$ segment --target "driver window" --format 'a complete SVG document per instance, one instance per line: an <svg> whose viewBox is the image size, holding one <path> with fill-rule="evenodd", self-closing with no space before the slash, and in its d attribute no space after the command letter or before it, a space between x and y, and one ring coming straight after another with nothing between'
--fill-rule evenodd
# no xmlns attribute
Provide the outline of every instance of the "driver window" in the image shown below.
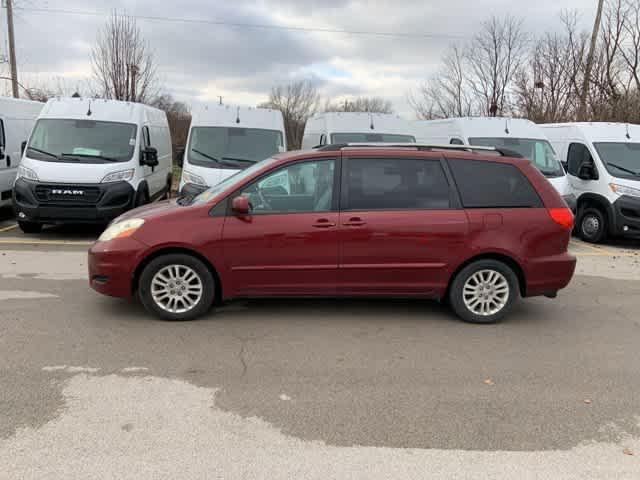
<svg viewBox="0 0 640 480"><path fill-rule="evenodd" d="M568 173L574 176L578 176L581 165L586 162L593 162L592 157L588 149L585 145L577 143L573 143L569 146L568 155Z"/></svg>
<svg viewBox="0 0 640 480"><path fill-rule="evenodd" d="M279 169L245 188L241 193L249 199L253 214L299 213L308 212L324 212L332 210L335 163L334 159L298 163Z"/></svg>

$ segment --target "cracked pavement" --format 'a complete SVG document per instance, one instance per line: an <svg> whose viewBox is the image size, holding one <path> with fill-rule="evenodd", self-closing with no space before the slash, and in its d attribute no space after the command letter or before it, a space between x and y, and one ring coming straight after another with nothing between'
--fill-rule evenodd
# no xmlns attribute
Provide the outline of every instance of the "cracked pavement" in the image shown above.
<svg viewBox="0 0 640 480"><path fill-rule="evenodd" d="M150 318L136 302L100 296L87 288L85 252L77 247L27 247L3 248L0 260L0 479L8 478L412 478L630 478L640 478L640 323L638 319L640 267L631 246L616 258L586 254L579 261L579 275L557 300L532 299L522 302L505 323L489 326L463 325L444 307L428 301L368 300L260 300L229 303L199 322L167 323Z"/></svg>

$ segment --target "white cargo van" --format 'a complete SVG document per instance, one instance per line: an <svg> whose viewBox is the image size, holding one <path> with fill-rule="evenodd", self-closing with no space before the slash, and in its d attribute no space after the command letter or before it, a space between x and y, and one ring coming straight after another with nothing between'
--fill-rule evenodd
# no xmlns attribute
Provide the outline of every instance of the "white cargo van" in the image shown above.
<svg viewBox="0 0 640 480"><path fill-rule="evenodd" d="M198 194L237 172L287 149L286 137L282 113L278 110L224 105L196 106L192 112L192 120L184 158L179 160L183 167L180 188L181 195L188 196Z"/></svg>
<svg viewBox="0 0 640 480"><path fill-rule="evenodd" d="M0 207L11 204L13 186L21 155L21 145L28 139L36 119L43 107L44 103L5 97L0 97Z"/></svg>
<svg viewBox="0 0 640 480"><path fill-rule="evenodd" d="M170 133L165 113L160 110L136 103L97 99L69 98L50 99L40 113L23 155L14 187L14 206L20 227L26 232L38 232L44 224L75 223L106 223L127 210L168 195L170 191L172 170L172 153Z"/></svg>
<svg viewBox="0 0 640 480"><path fill-rule="evenodd" d="M419 121L415 122L416 139L421 143L487 146L502 148L513 151L531 160L536 167L543 173L561 195L572 210L576 208L576 198L572 193L565 172L543 130L537 124L525 119L516 119L500 117L468 117L437 120Z"/></svg>
<svg viewBox="0 0 640 480"><path fill-rule="evenodd" d="M566 124L547 124L541 126L567 168L570 185L577 198L578 208L576 225L578 234L585 240L591 242L602 242L608 235L619 236L640 237L640 125L616 123L568 123Z"/></svg>
<svg viewBox="0 0 640 480"><path fill-rule="evenodd" d="M407 121L396 115L375 113L347 112L329 112L315 114L306 121L302 145L302 149L310 149L321 145L336 144L374 142L399 143L414 143L415 139L411 122Z"/></svg>

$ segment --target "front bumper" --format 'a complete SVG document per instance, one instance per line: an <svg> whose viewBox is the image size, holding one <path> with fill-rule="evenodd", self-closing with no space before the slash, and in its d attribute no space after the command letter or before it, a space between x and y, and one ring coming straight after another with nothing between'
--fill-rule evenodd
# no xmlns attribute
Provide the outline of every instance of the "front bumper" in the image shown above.
<svg viewBox="0 0 640 480"><path fill-rule="evenodd" d="M640 237L640 198L628 196L625 195L616 200L613 204L614 216L615 221L612 227L612 233L617 236Z"/></svg>
<svg viewBox="0 0 640 480"><path fill-rule="evenodd" d="M201 185L197 185L192 183L185 183L178 195L186 197L191 196L196 196L208 189L209 187Z"/></svg>
<svg viewBox="0 0 640 480"><path fill-rule="evenodd" d="M88 252L88 260L89 280L91 288L102 294L118 297L130 297L134 289L133 281L135 269L147 248L144 244L130 237L104 242L95 242Z"/></svg>
<svg viewBox="0 0 640 480"><path fill-rule="evenodd" d="M102 184L57 184L31 181L20 178L16 181L13 194L13 200L15 212L19 220L37 223L107 223L133 207L135 200L135 190L128 182L118 182Z"/></svg>

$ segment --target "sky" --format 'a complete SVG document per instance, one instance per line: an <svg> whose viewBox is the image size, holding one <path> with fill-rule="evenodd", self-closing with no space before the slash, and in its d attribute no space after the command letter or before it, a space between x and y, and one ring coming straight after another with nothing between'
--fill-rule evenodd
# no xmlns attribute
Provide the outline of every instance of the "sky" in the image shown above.
<svg viewBox="0 0 640 480"><path fill-rule="evenodd" d="M380 96L391 101L395 111L409 119L414 116L406 97L437 70L442 53L452 44L468 41L483 20L492 15L512 14L522 18L526 29L533 35L560 29L559 14L564 9L577 10L585 29L591 28L597 0L538 0L534 2L518 0L376 0L182 0L170 2L154 0L16 0L15 25L20 81L28 86L63 86L67 89L82 88L91 76L90 52L98 30L105 22L112 8L137 17L139 26L155 55L162 89L188 104L214 102L220 95L227 104L256 105L266 100L272 86L300 79L309 79L316 83L323 97L338 101L359 96ZM0 56L7 54L5 8L1 10L2 40ZM8 94L10 85L2 80L0 93ZM1 75L7 75L6 65L0 65ZM378 32L384 35L369 35L361 32ZM345 30L362 33L338 33Z"/></svg>

